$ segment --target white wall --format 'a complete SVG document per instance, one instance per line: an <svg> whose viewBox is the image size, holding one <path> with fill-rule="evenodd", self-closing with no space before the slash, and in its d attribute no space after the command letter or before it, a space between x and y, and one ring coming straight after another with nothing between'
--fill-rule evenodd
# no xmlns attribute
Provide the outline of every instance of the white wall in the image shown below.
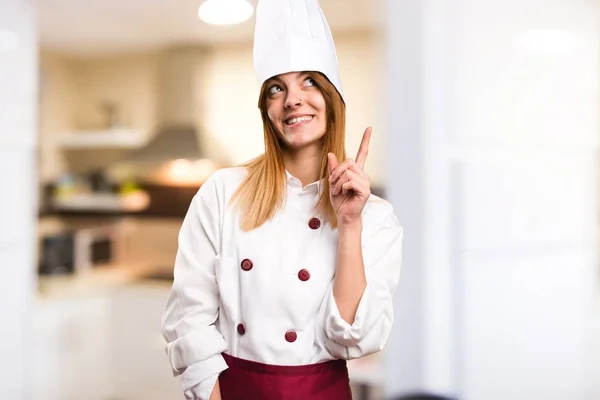
<svg viewBox="0 0 600 400"><path fill-rule="evenodd" d="M54 142L55 137L71 130L74 126L73 113L68 111L75 108L77 103L77 83L75 79L77 75L76 64L54 54L46 54L42 53L40 57L40 76L39 129L40 163L39 176L42 181L47 181L59 175L65 170L65 161L62 154L57 151Z"/></svg>
<svg viewBox="0 0 600 400"><path fill-rule="evenodd" d="M0 280L0 313L1 317L0 332L0 398L6 399L23 400L27 398L26 392L27 386L26 375L28 350L31 336L29 321L34 281L34 222L36 218L36 155L37 103L37 49L34 11L29 2L18 0L3 0L0 16L0 102L0 267L3 276Z"/></svg>
<svg viewBox="0 0 600 400"><path fill-rule="evenodd" d="M405 227L405 265L397 306L398 317L387 357L387 393L394 394L415 390L457 395L462 399L596 399L586 366L590 365L589 333L595 323L592 304L599 291L596 248L597 211L597 149L600 115L600 76L598 32L598 4L581 0L557 1L431 0L418 4L388 0L388 80L390 88L387 119L391 130L403 131L405 136L391 138L388 153L390 169L390 196ZM564 35L543 37L522 35L539 29L567 31Z"/></svg>
<svg viewBox="0 0 600 400"><path fill-rule="evenodd" d="M118 108L123 123L135 130L149 135L154 132L157 115L158 55L151 53L144 53L124 56L82 60L43 50L40 57L41 77L40 110L40 179L44 182L51 181L66 172L100 165L104 166L120 158L124 153L116 151L76 152L62 153L57 146L57 140L60 136L81 130L103 128L107 123L105 114L102 108L103 102L113 102Z"/></svg>
<svg viewBox="0 0 600 400"><path fill-rule="evenodd" d="M74 104L74 126L79 129L88 129L106 126L106 116L101 106L106 102L114 103L118 108L122 122L138 131L151 133L155 127L157 119L158 91L158 56L154 53L132 54L134 55L82 60L77 64L76 82L79 101Z"/></svg>
<svg viewBox="0 0 600 400"><path fill-rule="evenodd" d="M419 392L426 387L426 369L433 366L426 365L425 354L426 345L432 342L425 337L425 269L427 253L426 249L427 241L425 236L427 193L426 186L429 167L425 164L431 161L426 154L428 144L425 129L426 120L440 118L440 113L433 114L433 110L425 110L424 103L425 91L424 62L425 20L422 2L400 2L389 0L386 5L387 10L386 71L383 81L388 89L384 103L385 117L389 132L399 133L389 137L389 145L386 150L388 174L387 185L389 193L388 198L392 203L396 214L404 229L402 271L394 303L395 320L392 333L384 353L385 395L391 396ZM447 324L439 326L439 337L443 338L449 334ZM441 368L448 368L451 359L447 356L439 360ZM448 288L440 296L449 299ZM447 342L445 348L452 348Z"/></svg>

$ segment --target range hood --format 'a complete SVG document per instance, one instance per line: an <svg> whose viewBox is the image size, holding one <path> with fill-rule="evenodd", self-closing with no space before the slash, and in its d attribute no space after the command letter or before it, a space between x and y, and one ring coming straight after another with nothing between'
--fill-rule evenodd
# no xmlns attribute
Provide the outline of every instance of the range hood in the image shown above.
<svg viewBox="0 0 600 400"><path fill-rule="evenodd" d="M124 161L130 163L158 164L174 160L194 160L208 158L199 143L197 128L193 125L174 125L162 127L148 143L139 149L133 151L126 155Z"/></svg>
<svg viewBox="0 0 600 400"><path fill-rule="evenodd" d="M153 136L145 145L126 154L123 161L129 163L157 164L180 159L190 160L211 159L210 155L206 153L202 138L202 131L200 127L201 116L203 110L201 84L201 79L203 75L203 60L206 53L205 49L197 47L176 47L161 52L158 77L158 115L157 128Z"/></svg>

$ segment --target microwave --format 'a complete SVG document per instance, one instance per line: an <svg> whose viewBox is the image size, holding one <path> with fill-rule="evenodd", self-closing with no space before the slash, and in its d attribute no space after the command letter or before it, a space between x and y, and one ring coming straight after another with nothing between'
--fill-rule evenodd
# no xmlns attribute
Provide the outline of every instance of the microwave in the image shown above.
<svg viewBox="0 0 600 400"><path fill-rule="evenodd" d="M116 246L118 234L117 226L112 225L105 225L103 226L78 229L74 235L74 270L77 272L88 270L97 266L111 263L115 257Z"/></svg>
<svg viewBox="0 0 600 400"><path fill-rule="evenodd" d="M98 266L111 263L115 257L117 232L115 227L108 225L99 227L83 228L52 234L44 237L41 241L40 257L38 271L39 275L66 275L91 269Z"/></svg>

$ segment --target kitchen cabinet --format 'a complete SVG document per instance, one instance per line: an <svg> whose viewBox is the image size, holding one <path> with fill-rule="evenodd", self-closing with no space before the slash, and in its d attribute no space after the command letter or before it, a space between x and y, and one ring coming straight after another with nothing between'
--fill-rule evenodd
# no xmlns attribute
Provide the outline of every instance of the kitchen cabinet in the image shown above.
<svg viewBox="0 0 600 400"><path fill-rule="evenodd" d="M41 301L34 306L32 360L33 382L29 399L36 400L67 400L71 399L104 400L111 398L110 369L109 360L104 356L110 352L109 333L109 325L110 297L105 294L91 296L73 297Z"/></svg>
<svg viewBox="0 0 600 400"><path fill-rule="evenodd" d="M161 336L160 323L162 313L170 287L162 283L146 283L124 287L113 293L112 298L112 310L110 320L111 363L112 381L115 398L126 400L154 400L177 399L182 398L182 393L178 380L173 377L165 350L165 343Z"/></svg>
<svg viewBox="0 0 600 400"><path fill-rule="evenodd" d="M38 301L35 307L33 336L32 359L33 382L28 399L37 400L160 400L181 398L181 390L178 382L172 375L160 333L160 319L169 287L163 284L121 282L103 290L87 294L79 288L76 295Z"/></svg>

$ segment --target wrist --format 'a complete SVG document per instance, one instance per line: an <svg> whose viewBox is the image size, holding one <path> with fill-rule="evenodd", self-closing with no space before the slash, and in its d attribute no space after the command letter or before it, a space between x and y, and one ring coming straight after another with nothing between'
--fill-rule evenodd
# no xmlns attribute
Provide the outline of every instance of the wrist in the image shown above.
<svg viewBox="0 0 600 400"><path fill-rule="evenodd" d="M362 219L358 218L360 219L348 221L341 221L343 220L338 221L338 231L342 232L346 232L350 233L355 232L361 232L362 230Z"/></svg>

